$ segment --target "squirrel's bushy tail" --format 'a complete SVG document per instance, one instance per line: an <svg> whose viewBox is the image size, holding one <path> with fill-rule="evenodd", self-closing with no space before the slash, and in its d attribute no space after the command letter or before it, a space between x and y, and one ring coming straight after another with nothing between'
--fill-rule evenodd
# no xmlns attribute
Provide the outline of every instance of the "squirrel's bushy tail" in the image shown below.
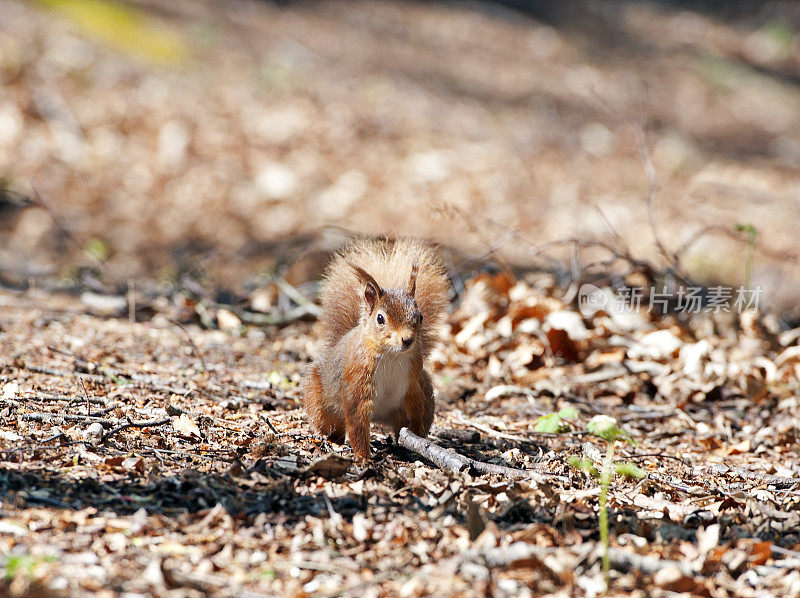
<svg viewBox="0 0 800 598"><path fill-rule="evenodd" d="M415 299L423 317L420 339L423 355L427 356L434 345L436 331L441 322L447 301L449 283L444 266L432 248L421 241L413 239L361 239L353 242L335 256L328 268L322 288L322 315L320 321L326 345L335 343L358 323L363 303L363 286L348 263L359 266L372 275L383 289L406 289L413 263L417 262L419 269L416 285Z"/></svg>

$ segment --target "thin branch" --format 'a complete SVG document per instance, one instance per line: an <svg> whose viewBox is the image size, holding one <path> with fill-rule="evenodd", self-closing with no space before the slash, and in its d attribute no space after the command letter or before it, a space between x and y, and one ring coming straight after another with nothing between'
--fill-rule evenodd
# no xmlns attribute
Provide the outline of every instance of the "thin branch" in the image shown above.
<svg viewBox="0 0 800 598"><path fill-rule="evenodd" d="M734 473L745 479L759 483L773 486L778 489L786 489L791 488L800 484L800 478L791 478L758 473L749 471L739 467L722 464L718 464L711 468L712 473L719 474Z"/></svg>
<svg viewBox="0 0 800 598"><path fill-rule="evenodd" d="M33 180L30 183L33 193L33 200L48 213L53 221L62 233L75 247L88 255L101 271L106 271L106 264L91 252L85 251L86 247L86 242L78 238L68 223L54 206L44 199L38 190Z"/></svg>
<svg viewBox="0 0 800 598"><path fill-rule="evenodd" d="M181 324L175 320L169 318L169 322L180 329L184 334L186 339L189 344L192 351L195 356L200 362L202 367L205 372L209 372L209 369L202 354L200 352L191 335L187 329Z"/></svg>
<svg viewBox="0 0 800 598"><path fill-rule="evenodd" d="M104 442L111 436L123 430L130 428L136 428L155 427L167 424L173 421L169 418L163 419L156 419L130 422L130 421L115 427L102 435L100 443Z"/></svg>
<svg viewBox="0 0 800 598"><path fill-rule="evenodd" d="M108 378L103 375L70 371L47 367L23 364L23 368L31 372L66 378L74 377L82 377L93 380L100 381L104 381Z"/></svg>
<svg viewBox="0 0 800 598"><path fill-rule="evenodd" d="M276 276L274 279L275 284L292 300L299 306L305 306L307 309L307 313L311 315L319 316L321 312L321 308L308 299L293 286L281 276Z"/></svg>
<svg viewBox="0 0 800 598"><path fill-rule="evenodd" d="M635 569L647 575L652 575L664 569L675 567L685 576L690 577L694 576L695 572L688 563L681 561L675 561L645 556L629 552L619 549L611 548L609 551L609 557L611 565L616 569L625 571L631 569Z"/></svg>
<svg viewBox="0 0 800 598"><path fill-rule="evenodd" d="M647 201L649 222L654 241L657 248L674 272L680 272L680 265L677 257L675 253L669 251L662 240L656 218L655 198L659 187L656 171L650 155L649 145L648 145L645 132L641 124L637 124L634 128L637 141L638 151L642 164L643 169L648 181L648 194Z"/></svg>
<svg viewBox="0 0 800 598"><path fill-rule="evenodd" d="M520 469L478 461L462 455L450 449L446 449L429 440L420 437L404 427L400 431L397 442L402 446L419 454L428 459L442 469L455 473L459 473L471 470L478 473L499 475L513 479L517 479L534 477L538 472Z"/></svg>
<svg viewBox="0 0 800 598"><path fill-rule="evenodd" d="M112 427L117 421L109 419L87 415L64 414L60 414L45 412L37 412L35 413L28 413L19 415L20 420L25 421L29 421L50 423L59 424L65 421L72 421L88 423L99 423L105 427Z"/></svg>
<svg viewBox="0 0 800 598"><path fill-rule="evenodd" d="M318 306L311 303L303 304L277 315L257 313L243 310L234 310L237 316L244 322L250 324L263 326L274 325L281 326L289 324L309 316L316 318L320 312Z"/></svg>

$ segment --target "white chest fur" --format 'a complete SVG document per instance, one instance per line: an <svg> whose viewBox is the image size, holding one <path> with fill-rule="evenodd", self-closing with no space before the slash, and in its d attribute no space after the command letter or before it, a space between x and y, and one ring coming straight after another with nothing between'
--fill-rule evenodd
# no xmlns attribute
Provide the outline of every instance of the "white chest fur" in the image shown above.
<svg viewBox="0 0 800 598"><path fill-rule="evenodd" d="M373 421L384 423L389 423L388 419L391 413L402 407L408 386L409 372L411 365L411 359L408 353L389 354L384 355L375 370L374 377L376 392L373 413Z"/></svg>

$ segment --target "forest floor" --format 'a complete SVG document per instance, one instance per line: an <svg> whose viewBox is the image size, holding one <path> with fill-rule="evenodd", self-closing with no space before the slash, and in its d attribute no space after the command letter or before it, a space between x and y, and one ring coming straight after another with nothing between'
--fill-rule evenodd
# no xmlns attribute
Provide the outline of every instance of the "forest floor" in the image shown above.
<svg viewBox="0 0 800 598"><path fill-rule="evenodd" d="M679 592L710 596L800 595L800 368L797 231L800 214L800 118L796 36L790 23L765 15L741 23L646 2L566 2L545 20L445 2L248 2L139 0L121 3L2 0L0 8L0 559L0 596L448 596L595 595L639 591L658 597ZM352 463L350 449L314 435L306 424L299 383L316 347L312 300L324 258L352 232L410 234L440 242L454 285L452 308L431 364L439 405L431 441L475 461L466 471L449 472L374 429L370 465ZM680 279L681 275L705 282L764 286L763 312L714 306L706 288L694 313L634 312L608 298L605 311L580 311L578 283L639 286ZM599 433L604 423L617 433L612 476L604 493L600 477L610 441ZM481 474L475 462L524 470L520 476ZM603 571L602 513L610 527L608 579Z"/></svg>
<svg viewBox="0 0 800 598"><path fill-rule="evenodd" d="M312 326L306 322L266 328L241 326L229 307L205 306L181 296L151 304L136 321L87 314L93 298L5 292L0 295L0 437L1 551L6 573L5 592L20 596L99 595L327 596L342 595L515 596L548 593L594 596L605 591L600 530L601 472L608 445L595 426L602 415L623 435L617 442L607 498L612 593L642 590L655 597L677 591L709 596L797 595L800 585L799 333L777 331L773 320L747 313L701 313L686 319L609 311L583 315L554 297L553 281L484 275L468 281L457 308L450 315L432 364L440 404L431 440L474 460L526 470L523 476L447 472L374 430L370 465L353 463L350 449L315 436L306 425L298 383L313 350ZM228 325L226 331L200 327L200 312ZM565 418L547 431L539 418L559 411Z"/></svg>

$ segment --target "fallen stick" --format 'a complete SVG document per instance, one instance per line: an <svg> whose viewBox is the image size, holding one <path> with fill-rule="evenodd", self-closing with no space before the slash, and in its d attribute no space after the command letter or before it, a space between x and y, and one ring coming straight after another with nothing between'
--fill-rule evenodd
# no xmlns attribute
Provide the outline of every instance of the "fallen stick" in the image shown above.
<svg viewBox="0 0 800 598"><path fill-rule="evenodd" d="M66 378L77 376L96 381L105 381L106 377L102 375L70 371L53 368L25 364L23 367L27 370L36 373Z"/></svg>
<svg viewBox="0 0 800 598"><path fill-rule="evenodd" d="M496 474L515 479L533 477L537 472L503 466L477 461L462 455L450 449L446 449L425 438L420 437L404 427L399 433L398 440L400 445L421 455L441 468L454 473L460 473L471 469L477 473Z"/></svg>
<svg viewBox="0 0 800 598"><path fill-rule="evenodd" d="M237 310L236 313L243 322L250 324L262 326L271 325L275 325L279 326L289 324L309 316L318 316L320 309L312 304L296 306L282 314L275 315L259 313L243 310Z"/></svg>
<svg viewBox="0 0 800 598"><path fill-rule="evenodd" d="M173 421L169 418L163 419L156 419L140 421L127 422L116 427L103 434L100 441L101 443L106 441L111 436L122 430L130 428L136 428L155 427L167 424Z"/></svg>
<svg viewBox="0 0 800 598"><path fill-rule="evenodd" d="M21 367L32 372L66 378L75 377L102 382L110 381L117 382L123 378L127 378L133 383L150 388L157 391L168 392L184 395L189 394L191 390L181 386L174 386L167 381L148 374L135 373L129 373L102 365L96 369L101 373L88 373L76 371L70 371L47 367L25 364ZM92 367L89 363L83 360L77 360L76 365L85 369Z"/></svg>
<svg viewBox="0 0 800 598"><path fill-rule="evenodd" d="M611 564L615 569L624 571L635 569L647 575L653 575L659 571L667 568L674 567L678 569L684 576L693 577L696 573L687 562L668 560L641 555L612 547L609 551L609 559Z"/></svg>
<svg viewBox="0 0 800 598"><path fill-rule="evenodd" d="M787 489L800 484L800 478L790 478L752 472L739 467L721 464L712 466L711 473L718 474L734 473L747 480L754 481L762 484L771 485L778 489Z"/></svg>
<svg viewBox="0 0 800 598"><path fill-rule="evenodd" d="M451 450L445 449L426 439L420 437L412 432L407 428L403 427L398 436L398 441L400 445L423 456L432 462L440 468L455 473L459 473L469 468L471 464L471 460Z"/></svg>
<svg viewBox="0 0 800 598"><path fill-rule="evenodd" d="M22 421L30 421L52 423L62 423L65 421L75 421L89 423L99 423L105 427L110 427L117 423L115 420L93 416L68 414L61 414L41 412L35 413L26 413L19 416Z"/></svg>

